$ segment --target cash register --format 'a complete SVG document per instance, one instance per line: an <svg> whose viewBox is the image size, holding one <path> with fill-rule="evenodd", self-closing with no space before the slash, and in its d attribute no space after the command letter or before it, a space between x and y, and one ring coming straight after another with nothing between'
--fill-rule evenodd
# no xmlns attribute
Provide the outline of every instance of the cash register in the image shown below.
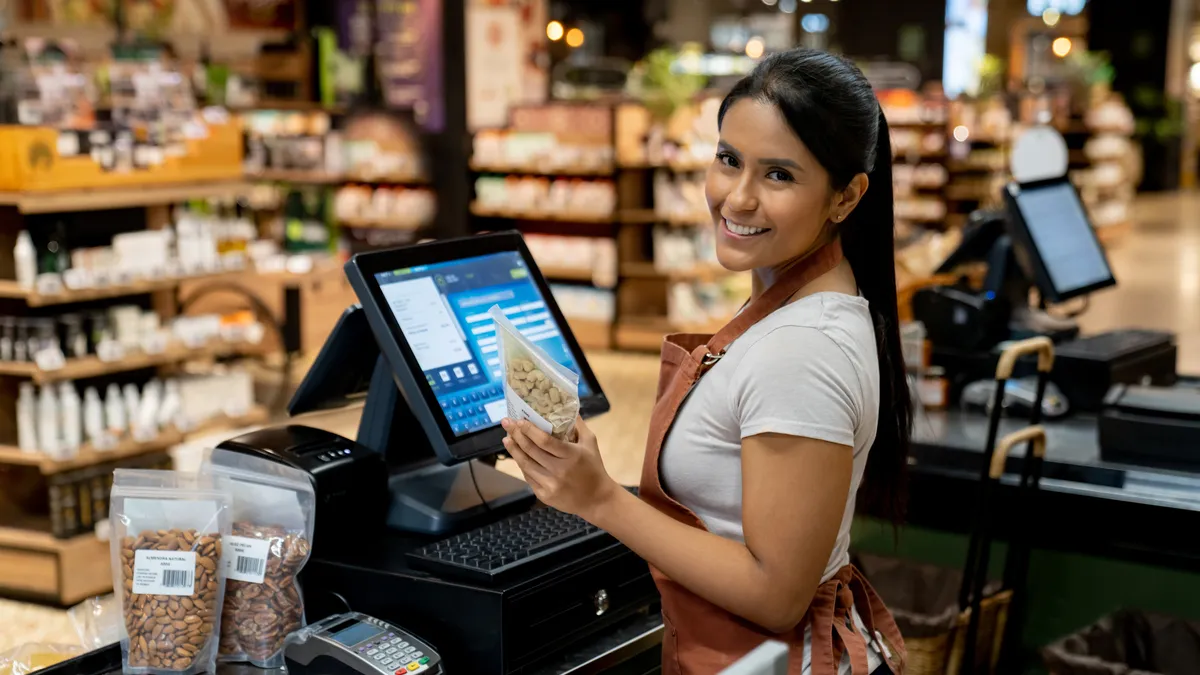
<svg viewBox="0 0 1200 675"><path fill-rule="evenodd" d="M645 563L615 539L578 518L538 504L525 483L494 468L504 434L498 423L506 414L496 330L487 310L496 304L525 336L580 376L581 414L586 417L608 411L607 400L519 233L499 233L355 255L344 267L360 303L345 311L289 405L292 416L361 402L364 410L355 440L297 424L267 429L225 441L223 448L272 458L311 472L319 501L313 555L300 577L310 621L342 612L362 613L410 631L436 648L449 672L495 675L530 672L596 634L652 607L659 599Z"/></svg>
<svg viewBox="0 0 1200 675"><path fill-rule="evenodd" d="M1086 303L1091 294L1118 284L1078 192L1066 174L1066 150L1061 137L1052 129L1035 129L1019 139L1014 149L1013 180L1003 188L1003 208L972 213L960 245L936 271L940 274L952 273L964 263L985 262L987 270L981 288L964 282L921 289L913 295L913 316L924 324L932 349L932 362L947 372L952 400L975 398L990 402L991 393L966 386L969 382L983 383L992 379L999 347L1007 341L1046 335L1056 343L1055 367L1051 379L1075 411L1098 412L1111 385L1123 383L1173 384L1176 374L1176 342L1171 333L1138 329L1123 329L1081 338L1075 319L1046 311L1046 306L1081 300ZM1018 390L1030 384L1014 378L1007 387ZM1032 307L1029 296L1036 287L1040 304ZM1022 391L1009 391L1008 396L1018 400Z"/></svg>

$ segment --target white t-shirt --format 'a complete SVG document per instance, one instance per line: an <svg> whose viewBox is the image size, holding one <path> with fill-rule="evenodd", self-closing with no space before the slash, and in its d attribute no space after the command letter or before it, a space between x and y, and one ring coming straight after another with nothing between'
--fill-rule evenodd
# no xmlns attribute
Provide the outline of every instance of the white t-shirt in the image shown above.
<svg viewBox="0 0 1200 675"><path fill-rule="evenodd" d="M679 410L659 458L663 486L671 496L694 512L712 533L744 543L742 519L742 484L741 443L745 438L767 432L824 440L853 448L853 474L837 539L821 579L824 583L849 561L850 532L857 493L877 429L880 385L876 338L866 299L828 291L807 296L785 306L755 324L729 346L725 355L693 388ZM869 649L871 670L883 663L873 649ZM809 662L810 636L806 634L806 674ZM848 657L843 659L841 672L849 673Z"/></svg>

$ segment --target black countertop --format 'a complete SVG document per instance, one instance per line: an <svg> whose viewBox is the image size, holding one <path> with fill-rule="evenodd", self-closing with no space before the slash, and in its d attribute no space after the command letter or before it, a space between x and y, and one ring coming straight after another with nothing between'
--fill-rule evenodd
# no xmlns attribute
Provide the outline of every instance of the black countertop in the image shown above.
<svg viewBox="0 0 1200 675"><path fill-rule="evenodd" d="M535 671L530 675L592 675L602 673L613 675L648 675L659 672L661 661L662 620L656 612L634 616L600 635L582 647ZM121 671L120 645L114 644L84 654L41 671L42 675L119 675ZM286 675L285 669L262 669L243 664L220 664L215 675Z"/></svg>
<svg viewBox="0 0 1200 675"><path fill-rule="evenodd" d="M1017 457L1010 457L997 504L997 533L1003 538L1019 528L1029 534L1034 546L1121 558L1147 563L1194 570L1200 562L1200 540L1180 533L1200 531L1200 474L1112 463L1101 460L1095 417L1079 416L1044 423L1048 441L1041 490L1031 505L1021 501L1015 488L1024 448L1017 448ZM979 412L953 410L917 414L911 451L908 521L915 525L960 532L968 532L974 517L973 509L960 506L974 504L986 440L987 418ZM999 436L1027 425L1023 419L1002 419Z"/></svg>

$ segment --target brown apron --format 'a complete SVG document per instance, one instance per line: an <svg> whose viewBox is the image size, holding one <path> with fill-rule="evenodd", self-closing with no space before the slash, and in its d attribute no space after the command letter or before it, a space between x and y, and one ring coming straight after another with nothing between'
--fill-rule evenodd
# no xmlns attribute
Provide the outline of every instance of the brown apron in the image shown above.
<svg viewBox="0 0 1200 675"><path fill-rule="evenodd" d="M851 608L855 606L872 636L878 628L892 652L891 671L901 675L906 654L900 633L890 613L858 570L848 565L819 587L803 620L792 632L777 636L697 596L651 566L651 572L661 593L665 631L663 646L663 672L668 675L712 675L722 670L768 639L783 641L790 646L789 673L801 673L806 625L812 627L812 675L837 675L843 653L848 653L854 675L868 675L867 644L850 620ZM796 292L840 263L842 256L840 241L833 241L798 263L715 335L681 334L667 336L663 346L657 402L653 411L640 488L641 498L675 519L696 528L706 529L701 520L691 511L667 495L662 487L659 469L661 448L677 412L693 386L724 354L727 347L754 324L782 306Z"/></svg>

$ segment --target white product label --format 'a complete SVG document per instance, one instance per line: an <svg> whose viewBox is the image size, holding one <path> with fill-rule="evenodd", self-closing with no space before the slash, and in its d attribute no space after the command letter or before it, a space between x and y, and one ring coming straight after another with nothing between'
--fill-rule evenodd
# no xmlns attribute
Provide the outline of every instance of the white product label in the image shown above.
<svg viewBox="0 0 1200 675"><path fill-rule="evenodd" d="M79 154L80 150L80 146L78 134L73 131L68 132L61 132L58 137L57 142L57 149L59 154L63 157L73 157Z"/></svg>
<svg viewBox="0 0 1200 675"><path fill-rule="evenodd" d="M39 369L43 371L55 371L65 367L65 358L61 349L57 347L52 347L39 350L34 356L34 360Z"/></svg>
<svg viewBox="0 0 1200 675"><path fill-rule="evenodd" d="M109 363L122 360L125 355L124 347L118 342L114 340L103 340L97 344L96 349L97 356L102 362Z"/></svg>
<svg viewBox="0 0 1200 675"><path fill-rule="evenodd" d="M254 583L262 583L264 579L270 544L269 540L232 536L228 536L223 539L225 550L223 556L226 561L226 579Z"/></svg>
<svg viewBox="0 0 1200 675"><path fill-rule="evenodd" d="M55 295L63 292L63 283L62 278L59 274L51 273L44 273L38 275L35 281L35 288L39 294L50 295Z"/></svg>
<svg viewBox="0 0 1200 675"><path fill-rule="evenodd" d="M168 344L167 336L162 332L155 332L148 335L143 336L141 343L141 347L146 354L153 355L161 354L166 351Z"/></svg>
<svg viewBox="0 0 1200 675"><path fill-rule="evenodd" d="M138 594L191 596L194 592L194 577L196 562L196 554L192 551L176 551L138 550L135 553L132 593Z"/></svg>
<svg viewBox="0 0 1200 675"><path fill-rule="evenodd" d="M505 397L508 408L508 417L514 420L528 420L538 428L548 434L553 432L553 426L521 398L505 380Z"/></svg>

